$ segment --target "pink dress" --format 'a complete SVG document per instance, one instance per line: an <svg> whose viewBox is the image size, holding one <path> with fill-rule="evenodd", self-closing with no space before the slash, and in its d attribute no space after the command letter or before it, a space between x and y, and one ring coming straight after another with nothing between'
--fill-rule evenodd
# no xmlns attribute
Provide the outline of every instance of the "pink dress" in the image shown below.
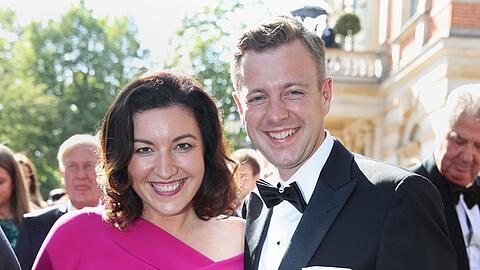
<svg viewBox="0 0 480 270"><path fill-rule="evenodd" d="M243 253L218 262L213 261L161 229L145 220L139 219L130 224L127 231L123 232L115 228L101 219L101 208L91 209L65 214L55 223L44 242L35 261L33 268L41 270L52 269L161 269L169 270L173 269L186 270L190 269L205 270L243 270Z"/></svg>

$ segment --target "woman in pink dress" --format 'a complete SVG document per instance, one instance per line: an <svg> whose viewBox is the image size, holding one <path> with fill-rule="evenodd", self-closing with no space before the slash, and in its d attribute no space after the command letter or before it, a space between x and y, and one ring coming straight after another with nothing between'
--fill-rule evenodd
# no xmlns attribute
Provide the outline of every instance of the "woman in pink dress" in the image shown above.
<svg viewBox="0 0 480 270"><path fill-rule="evenodd" d="M105 206L100 208L93 208L65 215L56 222L42 246L34 264L34 269L192 269L238 270L243 269L243 244L245 224L241 218L229 217L235 209L236 190L228 164L231 160L227 156L219 114L214 102L195 80L189 76L165 72L161 72L150 76L142 77L132 82L121 91L107 112L99 133L100 139L101 174L99 178L105 192Z"/></svg>

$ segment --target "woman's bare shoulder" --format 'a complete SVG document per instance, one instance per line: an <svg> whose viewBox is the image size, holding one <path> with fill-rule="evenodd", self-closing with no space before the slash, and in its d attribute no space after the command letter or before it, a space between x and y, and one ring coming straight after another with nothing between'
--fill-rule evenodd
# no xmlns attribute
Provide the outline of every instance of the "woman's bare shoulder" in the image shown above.
<svg viewBox="0 0 480 270"><path fill-rule="evenodd" d="M243 252L244 248L245 222L243 219L234 217L214 217L203 223L206 226L196 226L199 230L194 234L198 236L188 241L189 245L200 251L203 254L215 261L218 261L233 257ZM193 236L191 233L189 237Z"/></svg>
<svg viewBox="0 0 480 270"><path fill-rule="evenodd" d="M218 234L224 236L220 237L225 241L225 239L229 239L228 244L232 250L231 251L231 255L236 255L243 252L244 247L245 225L245 220L241 218L235 217L230 217L226 218L225 217L221 218L217 218L218 223L220 228L222 232Z"/></svg>
<svg viewBox="0 0 480 270"><path fill-rule="evenodd" d="M224 229L228 231L236 232L240 231L243 234L245 230L245 225L246 223L244 219L237 217L232 216L228 217L222 217L216 218L217 221L219 225L220 226Z"/></svg>

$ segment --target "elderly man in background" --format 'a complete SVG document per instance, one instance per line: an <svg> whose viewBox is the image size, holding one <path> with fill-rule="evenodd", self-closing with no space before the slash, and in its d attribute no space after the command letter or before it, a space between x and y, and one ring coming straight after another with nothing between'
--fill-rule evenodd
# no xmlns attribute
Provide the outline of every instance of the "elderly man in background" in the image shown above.
<svg viewBox="0 0 480 270"><path fill-rule="evenodd" d="M457 262L458 270L480 270L480 210L478 204L480 197L480 181L478 177L480 170L480 84L473 84L460 87L452 91L448 97L443 111L445 122L439 137L434 154L428 158L419 166L412 170L430 179L440 192L443 201L445 215L451 239L457 254Z"/></svg>
<svg viewBox="0 0 480 270"><path fill-rule="evenodd" d="M67 212L72 211L86 207L93 207L99 205L102 194L100 189L97 185L95 168L98 161L96 150L98 146L98 141L94 136L85 134L78 134L69 138L60 146L57 157L58 157L60 171L67 195L69 199L63 204L56 205L48 208L25 214L20 226L19 235L16 251L20 264L23 269L31 269L36 256L43 242L49 231L57 219Z"/></svg>

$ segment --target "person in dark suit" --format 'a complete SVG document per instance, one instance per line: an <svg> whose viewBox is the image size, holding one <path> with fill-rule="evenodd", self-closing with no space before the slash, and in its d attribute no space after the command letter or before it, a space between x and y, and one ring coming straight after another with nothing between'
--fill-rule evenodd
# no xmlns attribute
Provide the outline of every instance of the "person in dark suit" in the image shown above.
<svg viewBox="0 0 480 270"><path fill-rule="evenodd" d="M454 250L449 240L439 192L427 179L403 169L351 153L324 128L324 119L329 111L332 98L332 78L325 75L325 44L318 35L307 30L301 23L290 17L280 16L247 30L241 35L234 51L231 76L235 86L234 98L250 138L254 144L275 167L274 175L259 181L247 204L247 216L245 269L304 269L325 267L357 270L456 269Z"/></svg>
<svg viewBox="0 0 480 270"><path fill-rule="evenodd" d="M78 134L69 138L60 146L58 154L59 166L67 195L69 199L64 203L43 209L38 210L24 215L20 225L18 241L15 250L22 269L31 269L33 265L35 258L43 242L54 223L63 215L68 212L83 208L87 206L93 207L99 205L99 201L102 193L96 182L96 177L95 166L98 160L98 157L95 152L98 146L98 141L94 136L86 134Z"/></svg>
<svg viewBox="0 0 480 270"><path fill-rule="evenodd" d="M336 34L333 28L329 27L329 18L327 15L326 22L326 26L324 30L322 31L322 35L321 37L325 44L325 47L328 48L338 48L338 44L336 43L335 38Z"/></svg>
<svg viewBox="0 0 480 270"><path fill-rule="evenodd" d="M480 84L472 84L463 86L453 90L448 97L443 111L445 122L439 135L434 153L421 164L413 169L413 171L430 179L440 192L444 206L444 211L452 243L457 254L457 266L459 270L480 269L480 211L478 203L480 199L480 181L478 177L480 170Z"/></svg>
<svg viewBox="0 0 480 270"><path fill-rule="evenodd" d="M31 269L35 258L44 240L54 223L63 215L67 212L67 204L61 204L63 205L54 206L38 210L24 215L20 228L20 232L16 252L21 265L23 269Z"/></svg>
<svg viewBox="0 0 480 270"><path fill-rule="evenodd" d="M16 270L16 269L20 270L20 267L17 258L16 258L11 246L2 229L0 227L0 270Z"/></svg>

